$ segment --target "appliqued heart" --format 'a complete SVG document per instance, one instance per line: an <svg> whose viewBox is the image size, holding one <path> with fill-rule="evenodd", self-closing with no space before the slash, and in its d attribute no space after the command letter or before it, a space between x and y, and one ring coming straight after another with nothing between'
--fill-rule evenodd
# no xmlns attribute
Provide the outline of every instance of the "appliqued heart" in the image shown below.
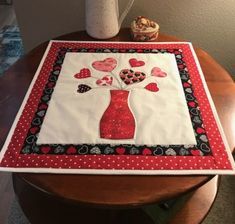
<svg viewBox="0 0 235 224"><path fill-rule="evenodd" d="M117 62L116 59L112 58L107 58L102 61L96 61L92 63L92 67L96 69L97 70L106 72L110 72L117 66Z"/></svg>
<svg viewBox="0 0 235 224"><path fill-rule="evenodd" d="M156 67L154 67L153 69L152 67L151 74L152 76L159 77L166 77L167 75L167 73L162 71L160 68Z"/></svg>
<svg viewBox="0 0 235 224"><path fill-rule="evenodd" d="M91 77L91 73L89 69L88 68L84 68L82 69L81 69L79 73L75 74L74 77L78 79L88 78Z"/></svg>
<svg viewBox="0 0 235 224"><path fill-rule="evenodd" d="M119 75L122 81L127 85L133 84L136 83L143 81L146 77L146 75L142 72L138 72L140 71L135 72L132 70L128 69L125 69L121 70L121 71Z"/></svg>
<svg viewBox="0 0 235 224"><path fill-rule="evenodd" d="M108 86L112 85L113 77L109 75L107 75L102 78L97 80L96 83L97 85L102 86Z"/></svg>
<svg viewBox="0 0 235 224"><path fill-rule="evenodd" d="M140 67L145 65L145 62L140 60L134 59L136 58L131 58L129 61L129 62L132 68L133 67Z"/></svg>
<svg viewBox="0 0 235 224"><path fill-rule="evenodd" d="M158 85L157 87L157 83L150 83L144 87L146 89L152 92L158 92L159 90Z"/></svg>
<svg viewBox="0 0 235 224"><path fill-rule="evenodd" d="M84 84L80 84L79 86L78 84L78 88L77 92L80 93L84 93L92 89L90 86Z"/></svg>

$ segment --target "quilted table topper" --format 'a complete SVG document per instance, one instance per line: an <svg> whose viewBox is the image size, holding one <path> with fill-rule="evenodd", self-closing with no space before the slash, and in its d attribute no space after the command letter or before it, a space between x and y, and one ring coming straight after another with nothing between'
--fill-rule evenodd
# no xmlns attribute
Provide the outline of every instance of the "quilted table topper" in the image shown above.
<svg viewBox="0 0 235 224"><path fill-rule="evenodd" d="M169 43L99 42L51 41L31 84L0 155L0 170L18 172L80 173L93 174L234 174L234 163L215 110L195 53L191 44L186 42Z"/></svg>

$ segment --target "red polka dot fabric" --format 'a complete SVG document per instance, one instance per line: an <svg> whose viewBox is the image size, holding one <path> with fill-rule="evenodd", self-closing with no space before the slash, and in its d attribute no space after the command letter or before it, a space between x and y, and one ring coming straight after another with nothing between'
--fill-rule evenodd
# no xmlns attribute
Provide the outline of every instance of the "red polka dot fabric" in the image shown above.
<svg viewBox="0 0 235 224"><path fill-rule="evenodd" d="M225 139L222 137L215 110L211 100L207 93L207 89L196 56L190 43L147 43L93 42L59 41L51 41L34 78L24 101L0 155L0 170L18 172L37 172L60 173L112 174L144 174L148 175L155 174L230 174L234 173L234 162ZM53 154L49 145L41 147L40 153L37 153L38 148L35 142L33 152L26 148L22 151L26 140L30 143L36 141L37 136L40 131L41 121L34 117L36 113L40 117L44 117L44 111L51 105L48 103L50 100L49 94L45 95L45 102L42 102L42 96L47 90L56 86L56 78L52 78L51 73L58 75L63 63L55 65L55 60L57 60L58 54L65 55L68 48L72 52L78 49L86 49L86 53L92 52L96 52L96 49L117 50L126 54L126 50L135 49L137 53L141 53L156 50L162 53L179 51L184 59L184 64L178 64L179 70L183 68L188 72L190 79L182 84L186 91L191 85L194 92L195 101L189 101L188 105L191 110L197 108L200 112L203 124L195 131L200 134L206 134L208 139L211 153L202 155L196 148L191 150L191 155L179 155L172 153L170 148L165 151L169 153L162 155L153 155L151 148L145 147L141 155L129 154L125 154L125 147L121 150L119 146L116 154L97 154L98 151L93 148L93 154L89 154L83 153L77 154L76 146L69 146L65 154ZM75 75L75 78L85 78L90 76L90 72L87 68ZM157 91L157 86L153 83L148 88L152 91ZM83 91L86 87L82 86L79 91ZM28 133L32 134L29 139ZM206 144L204 150L208 148Z"/></svg>

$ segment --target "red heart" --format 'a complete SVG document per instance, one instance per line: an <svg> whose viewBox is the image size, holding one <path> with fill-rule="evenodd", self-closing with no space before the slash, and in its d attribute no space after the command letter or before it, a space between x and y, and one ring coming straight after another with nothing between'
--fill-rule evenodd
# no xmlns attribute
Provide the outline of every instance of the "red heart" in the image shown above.
<svg viewBox="0 0 235 224"><path fill-rule="evenodd" d="M44 154L48 154L49 150L50 152L50 147L48 146L45 147L45 146L41 148L41 150Z"/></svg>
<svg viewBox="0 0 235 224"><path fill-rule="evenodd" d="M144 148L144 150L142 152L143 155L151 155L152 153L152 151L148 148Z"/></svg>
<svg viewBox="0 0 235 224"><path fill-rule="evenodd" d="M162 71L161 69L157 67L153 67L151 71L151 75L157 77L166 77L167 75L167 73Z"/></svg>
<svg viewBox="0 0 235 224"><path fill-rule="evenodd" d="M145 64L145 62L140 60L138 61L137 59L133 58L132 57L129 61L129 62L132 68L133 67L138 67L146 65Z"/></svg>
<svg viewBox="0 0 235 224"><path fill-rule="evenodd" d="M204 129L199 127L199 129L198 127L196 131L198 134L202 134L206 132L205 131Z"/></svg>
<svg viewBox="0 0 235 224"><path fill-rule="evenodd" d="M82 69L81 69L79 73L75 74L74 77L78 79L88 78L91 77L91 73L89 69L88 68L84 68Z"/></svg>
<svg viewBox="0 0 235 224"><path fill-rule="evenodd" d="M67 150L67 154L75 154L77 152L76 148L75 148L71 146L71 148L70 146Z"/></svg>
<svg viewBox="0 0 235 224"><path fill-rule="evenodd" d="M180 53L182 52L178 51L173 52L176 54L174 55L182 54Z"/></svg>
<svg viewBox="0 0 235 224"><path fill-rule="evenodd" d="M183 85L185 88L190 87L190 84L186 82L184 83L183 84Z"/></svg>
<svg viewBox="0 0 235 224"><path fill-rule="evenodd" d="M184 65L183 64L179 64L178 67L179 69L183 69L184 67Z"/></svg>
<svg viewBox="0 0 235 224"><path fill-rule="evenodd" d="M146 89L153 92L158 92L159 90L158 85L157 87L157 83L150 83L144 87Z"/></svg>
<svg viewBox="0 0 235 224"><path fill-rule="evenodd" d="M201 154L200 150L196 149L190 151L192 155L196 156L200 156Z"/></svg>
<svg viewBox="0 0 235 224"><path fill-rule="evenodd" d="M118 147L117 149L116 147L116 152L121 155L123 155L125 152L125 148L123 147Z"/></svg>
<svg viewBox="0 0 235 224"><path fill-rule="evenodd" d="M189 102L188 105L192 107L195 107L196 106L195 102Z"/></svg>
<svg viewBox="0 0 235 224"><path fill-rule="evenodd" d="M30 129L30 132L33 134L35 134L38 130L40 128L36 127L34 127Z"/></svg>
<svg viewBox="0 0 235 224"><path fill-rule="evenodd" d="M59 65L56 66L52 69L56 70L60 70L61 68L61 66Z"/></svg>
<svg viewBox="0 0 235 224"><path fill-rule="evenodd" d="M39 108L40 110L47 109L48 105L46 104L41 104Z"/></svg>
<svg viewBox="0 0 235 224"><path fill-rule="evenodd" d="M50 82L46 85L50 88L51 88L56 84L54 82Z"/></svg>

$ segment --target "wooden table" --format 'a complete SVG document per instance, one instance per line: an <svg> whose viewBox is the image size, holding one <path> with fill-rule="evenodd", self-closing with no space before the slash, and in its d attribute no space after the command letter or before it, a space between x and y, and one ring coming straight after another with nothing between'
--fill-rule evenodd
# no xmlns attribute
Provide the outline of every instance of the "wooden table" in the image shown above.
<svg viewBox="0 0 235 224"><path fill-rule="evenodd" d="M74 205L95 207L96 208L137 208L146 204L157 203L173 198L194 190L198 189L195 194L206 188L210 193L205 195L208 199L208 203L204 203L204 207L196 206L199 209L195 220L202 220L207 213L215 197L217 190L217 182L218 178L213 176L114 176L92 175L67 175L45 174L30 174L21 173L13 175L14 185L15 191L24 210L27 216L36 223L37 210L32 209L32 205L40 205L41 202L45 208L49 203L45 206L45 201L40 201L42 197L50 198L48 200L57 200L66 202L66 209ZM11 67L1 79L0 82L0 142L2 147L4 141L29 85L38 66L48 42L38 46L27 54ZM235 88L234 83L229 75L214 59L201 49L195 48L198 57L209 88L230 146L233 151L235 144L235 132L233 128L235 117ZM55 39L68 40L95 40L82 31L68 34ZM109 41L131 41L128 29L122 29L118 36L114 37ZM157 41L180 41L176 37L161 34ZM212 179L212 182L209 182L213 189L205 184ZM61 212L58 207L58 215ZM113 215L109 216L110 221ZM32 202L33 197L36 201ZM47 208L53 210L53 207ZM40 196L36 197L36 193Z"/></svg>

